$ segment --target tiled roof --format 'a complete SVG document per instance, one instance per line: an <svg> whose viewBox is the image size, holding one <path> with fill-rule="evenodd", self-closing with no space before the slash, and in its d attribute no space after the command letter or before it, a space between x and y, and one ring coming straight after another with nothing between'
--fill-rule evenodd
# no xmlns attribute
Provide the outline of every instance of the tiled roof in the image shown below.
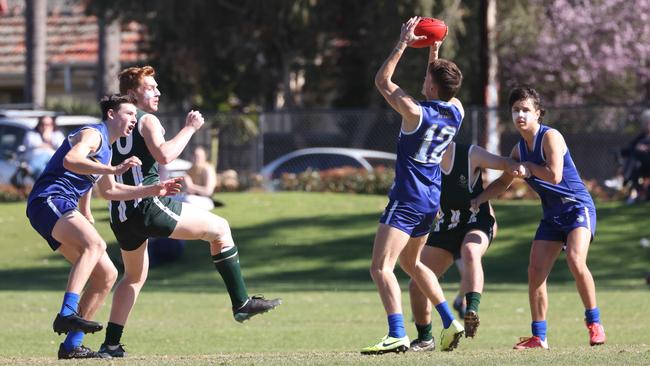
<svg viewBox="0 0 650 366"><path fill-rule="evenodd" d="M98 62L98 37L99 31L97 17L85 15L79 6L70 11L60 12L48 10L47 31L46 61L48 65L85 64L93 64ZM22 9L12 8L10 2L10 13L0 17L0 74L23 74L25 70L25 19ZM121 26L121 52L120 61L124 64L146 61L146 30L144 26L135 22L132 22Z"/></svg>

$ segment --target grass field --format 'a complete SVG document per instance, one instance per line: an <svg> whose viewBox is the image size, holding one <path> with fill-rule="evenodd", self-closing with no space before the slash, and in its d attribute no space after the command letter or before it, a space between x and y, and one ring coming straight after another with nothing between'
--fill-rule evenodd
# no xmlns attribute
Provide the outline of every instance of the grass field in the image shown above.
<svg viewBox="0 0 650 366"><path fill-rule="evenodd" d="M272 312L241 325L233 321L226 292L210 260L207 245L191 242L181 260L152 270L122 338L132 357L110 363L139 365L204 364L336 365L451 364L463 365L542 364L569 365L650 364L650 326L644 309L650 302L650 289L642 279L650 267L650 249L640 247L639 239L650 236L650 206L626 206L615 203L598 204L598 235L590 250L589 265L597 281L598 299L608 336L608 345L590 349L583 321L583 310L564 259L559 260L550 278L549 351L516 352L510 349L519 336L529 335L530 322L526 285L526 273L529 244L541 212L537 202L496 202L499 235L485 257L486 287L481 306L481 325L476 339L463 339L458 350L448 353L409 354L362 357L357 351L381 337L386 332L386 317L367 270L378 217L387 201L384 196L290 193L221 194L225 206L214 211L229 219L239 248L243 271L251 294L283 297L284 304ZM51 332L51 322L59 307L69 267L31 228L24 215L24 203L0 204L1 245L0 270L0 305L4 316L0 318L0 364L56 364L56 349L63 338ZM105 202L98 201L93 204L98 229L109 244L109 252L119 268L119 251L108 226ZM453 297L458 285L455 272L441 280L448 298ZM103 333L86 337L85 344L96 349L104 337ZM106 305L97 317L105 324L109 313ZM408 296L403 296L405 318L409 320ZM437 315L434 319L434 336L441 327ZM417 334L410 323L406 328L411 338ZM404 286L408 277L399 271L398 277Z"/></svg>

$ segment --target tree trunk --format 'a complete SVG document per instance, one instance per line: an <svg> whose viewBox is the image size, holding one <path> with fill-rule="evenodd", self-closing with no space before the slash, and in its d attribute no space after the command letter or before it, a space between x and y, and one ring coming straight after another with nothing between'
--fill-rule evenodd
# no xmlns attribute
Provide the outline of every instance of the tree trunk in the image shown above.
<svg viewBox="0 0 650 366"><path fill-rule="evenodd" d="M25 98L26 102L31 103L34 108L42 108L45 102L46 84L46 43L47 13L47 4L46 0L26 0L26 6L25 13L26 27L25 36L26 52L25 93Z"/></svg>
<svg viewBox="0 0 650 366"><path fill-rule="evenodd" d="M98 20L99 28L98 79L98 97L119 92L119 86L118 75L120 67L120 54L121 32L119 19L113 17L110 11L106 11Z"/></svg>
<svg viewBox="0 0 650 366"><path fill-rule="evenodd" d="M485 136L485 147L488 152L501 156L500 147L500 139L498 109L499 104L498 91L499 93L498 74L498 59L496 47L496 26L497 8L495 0L487 0L482 4L485 25L483 50L484 54L485 75L484 84L486 117ZM490 183L499 176L498 172L493 170L487 170L487 179Z"/></svg>

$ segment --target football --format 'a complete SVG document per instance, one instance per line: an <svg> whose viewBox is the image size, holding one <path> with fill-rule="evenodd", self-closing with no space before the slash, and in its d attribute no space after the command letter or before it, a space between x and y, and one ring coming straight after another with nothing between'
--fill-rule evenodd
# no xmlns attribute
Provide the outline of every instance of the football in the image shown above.
<svg viewBox="0 0 650 366"><path fill-rule="evenodd" d="M445 23L441 20L433 18L422 18L415 27L414 32L415 35L420 36L424 35L428 37L422 40L419 40L411 44L410 47L417 48L422 48L431 46L435 42L444 40L448 32L448 28Z"/></svg>

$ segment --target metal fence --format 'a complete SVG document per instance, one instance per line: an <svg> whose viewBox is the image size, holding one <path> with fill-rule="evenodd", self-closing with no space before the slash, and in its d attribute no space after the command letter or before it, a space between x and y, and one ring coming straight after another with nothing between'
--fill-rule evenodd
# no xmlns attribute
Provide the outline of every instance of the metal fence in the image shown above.
<svg viewBox="0 0 650 366"><path fill-rule="evenodd" d="M267 112L259 114L216 114L204 113L207 125L196 134L181 157L189 160L193 146L201 145L213 151L213 158L218 151L218 171L233 169L241 173L254 173L273 160L296 149L312 147L349 147L394 152L400 125L400 116L392 110L306 110L302 111ZM591 106L548 108L544 120L549 126L556 128L563 134L576 164L583 178L602 180L615 175L618 165L616 153L641 131L639 117L645 107ZM486 108L468 107L462 127L456 140L465 143L484 143ZM500 149L502 155L508 155L520 137L512 124L509 109L499 109ZM185 115L160 115L167 132L167 139L173 137L184 125Z"/></svg>

